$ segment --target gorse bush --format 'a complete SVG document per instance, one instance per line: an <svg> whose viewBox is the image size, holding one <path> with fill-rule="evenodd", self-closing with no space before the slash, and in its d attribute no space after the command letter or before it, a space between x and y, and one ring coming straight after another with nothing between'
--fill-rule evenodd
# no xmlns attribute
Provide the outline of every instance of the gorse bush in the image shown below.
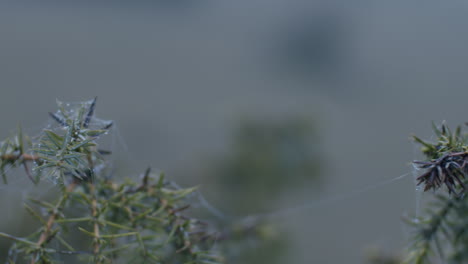
<svg viewBox="0 0 468 264"><path fill-rule="evenodd" d="M58 102L58 111L48 114L54 125L46 126L38 136L32 137L24 134L20 128L10 137L0 143L0 173L4 184L8 186L10 179L18 176L9 172L11 168L23 168L31 185L45 185L59 186L59 191L52 200L34 197L26 199L24 209L37 224L37 229L24 237L0 231L0 237L11 240L6 263L26 263L35 264L58 263L144 263L185 264L216 264L225 263L238 253L245 239L254 237L256 241L271 239L271 228L263 223L265 217L259 215L236 222L226 223L221 231L210 223L195 218L187 210L194 202L196 188L182 188L169 180L161 173L155 173L149 168L143 171L139 180L128 178L120 180L112 166L112 150L104 148L103 140L112 132L113 122L95 117L96 99L74 104ZM431 263L440 258L443 263L468 263L468 199L466 194L468 167L468 137L459 126L453 133L444 123L440 128L434 126L436 141L431 143L414 136L415 141L421 145L425 159L413 162L420 172L416 183L426 191L433 190L434 198L426 213L409 221L415 228L415 235L403 263ZM304 155L293 160L293 166L289 166L291 159L282 159L283 139L288 139L286 145L305 145L307 129L300 126L298 130L281 129L279 135L273 134L267 141L261 141L264 130L248 129L248 139L229 164L227 171L241 172L247 177L254 174L262 174L265 178L272 175L268 169L271 162L279 172L277 179L293 167L307 168L307 172L316 170L318 165ZM255 163L255 156L251 156L252 146L269 154L261 163ZM399 258L377 256L371 259L372 263L401 263ZM276 253L267 251L266 256ZM285 246L279 242L278 248ZM277 241L284 242L284 237Z"/></svg>
<svg viewBox="0 0 468 264"><path fill-rule="evenodd" d="M23 263L40 264L61 262L66 258L73 258L81 263L211 263L224 263L223 257L212 249L215 241L222 239L222 234L213 231L208 224L189 216L185 211L190 205L194 188L183 189L165 179L164 174L154 174L147 168L140 180L136 182L130 179L119 182L115 180L108 156L113 154L108 150L100 148L100 140L109 133L113 123L94 117L96 99L87 102L74 104L57 103L59 110L49 115L56 124L43 130L39 137L30 138L19 129L16 134L2 142L0 146L0 166L4 183L7 185L10 175L4 172L11 167L23 167L32 184L43 182L60 185L60 193L54 202L31 198L26 202L25 209L37 221L40 227L28 236L19 237L0 231L0 236L11 239L13 243L8 253L7 263Z"/></svg>
<svg viewBox="0 0 468 264"><path fill-rule="evenodd" d="M434 194L433 201L428 205L426 214L409 221L417 229L405 263L435 263L436 258L438 263L468 263L468 199L466 193L466 176L468 172L468 136L462 130L460 125L453 133L444 123L440 128L433 125L436 139L433 143L414 137L415 141L422 145L421 149L426 159L422 161L414 161L415 166L422 172L417 179L417 184L423 187L424 191L433 190Z"/></svg>

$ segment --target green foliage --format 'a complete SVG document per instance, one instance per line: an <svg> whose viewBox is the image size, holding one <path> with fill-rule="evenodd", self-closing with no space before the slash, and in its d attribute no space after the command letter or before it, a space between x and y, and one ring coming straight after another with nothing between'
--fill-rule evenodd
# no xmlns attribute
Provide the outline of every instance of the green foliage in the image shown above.
<svg viewBox="0 0 468 264"><path fill-rule="evenodd" d="M468 257L468 211L468 202L466 194L466 181L465 176L468 172L468 137L462 133L462 128L458 127L453 133L444 123L440 129L434 126L434 130L437 137L435 144L414 137L415 141L422 145L422 152L426 155L426 160L413 162L424 172L417 178L418 185L424 185L424 190L435 190L434 201L428 205L426 215L409 222L417 229L405 263L431 263L437 255L445 263L468 263Z"/></svg>
<svg viewBox="0 0 468 264"><path fill-rule="evenodd" d="M184 212L190 205L190 197L195 188L183 189L176 187L161 174L157 175L147 169L139 183L128 179L123 182L114 182L112 175L108 175L106 155L111 152L100 149L99 139L108 133L112 125L111 121L98 121L94 116L96 99L76 105L59 103L59 111L49 114L59 126L44 129L41 135L32 143L19 131L17 135L2 142L0 146L0 167L3 171L6 167L23 165L33 182L48 180L61 185L61 191L56 200L52 202L46 200L30 199L25 205L25 209L39 224L39 229L27 236L21 238L0 231L0 236L13 240L8 257L8 263L57 263L64 259L77 259L83 263L164 263L207 264L224 263L223 258L211 249L214 241L220 238L216 232L212 232L206 223L190 217ZM32 162L34 166L31 173L27 164ZM4 181L8 181L5 174Z"/></svg>
<svg viewBox="0 0 468 264"><path fill-rule="evenodd" d="M97 141L102 135L106 134L112 125L111 121L106 122L106 125L100 128L92 128L90 122L94 112L96 98L87 105L85 104L74 109L67 111L64 107L63 103L59 102L59 111L56 113L50 113L51 117L60 124L58 131L44 129L42 134L37 143L35 143L32 151L37 157L36 165L32 170L38 174L46 174L49 179L57 180L60 184L64 184L67 175L71 175L75 180L92 179L94 176L95 168L103 164L104 160L97 147Z"/></svg>

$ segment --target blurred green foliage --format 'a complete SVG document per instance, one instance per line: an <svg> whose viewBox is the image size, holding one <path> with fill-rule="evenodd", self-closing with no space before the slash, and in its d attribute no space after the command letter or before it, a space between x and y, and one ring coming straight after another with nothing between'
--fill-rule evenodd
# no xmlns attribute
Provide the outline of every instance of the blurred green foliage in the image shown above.
<svg viewBox="0 0 468 264"><path fill-rule="evenodd" d="M258 210L271 209L273 204L272 199L280 194L300 185L318 181L322 158L320 154L319 143L315 128L307 119L297 118L282 120L243 120L234 134L231 150L227 156L218 161L213 179L219 184L219 191L224 194L222 200L229 205L222 206L230 209L232 214L247 214Z"/></svg>
<svg viewBox="0 0 468 264"><path fill-rule="evenodd" d="M263 119L249 119L243 120L235 131L230 151L227 155L217 160L214 171L210 179L217 184L215 190L218 198L217 203L221 208L228 208L228 213L236 215L247 215L274 210L279 197L303 185L309 186L313 183L318 184L320 179L319 174L322 167L323 158L320 152L319 141L315 127L308 119L295 117L294 118L269 120ZM282 257L288 249L288 235L277 227L265 224L261 216L250 220L256 223L252 229L244 228L240 230L251 230L255 235L247 235L243 233L238 236L242 243L231 243L230 251L227 251L227 257L235 263L283 263ZM241 250L244 254L235 254Z"/></svg>

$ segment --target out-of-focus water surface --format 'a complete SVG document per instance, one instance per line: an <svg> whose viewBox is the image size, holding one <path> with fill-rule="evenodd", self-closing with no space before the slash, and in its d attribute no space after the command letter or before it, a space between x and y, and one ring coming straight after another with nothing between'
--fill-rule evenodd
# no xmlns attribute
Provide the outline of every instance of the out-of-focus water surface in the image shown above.
<svg viewBox="0 0 468 264"><path fill-rule="evenodd" d="M446 120L451 126L467 121L468 48L468 4L463 1L349 1L250 0L246 1L160 0L156 1L70 1L16 2L4 1L0 3L0 136L5 137L19 122L31 133L36 133L47 120L47 112L55 110L55 100L78 101L98 96L97 114L103 118L114 119L129 151L121 154L125 161L121 169L130 175L138 175L149 164L164 171L183 185L201 184L201 191L223 211L239 216L283 209L332 197L332 202L319 203L306 210L292 211L275 220L287 233L289 248L277 257L278 263L364 263L367 248L374 247L396 254L406 245L408 232L400 217L405 213L414 214L415 198L412 177L357 194L359 190L410 171L409 162L415 158L415 148L408 138L412 133L430 138L430 122ZM248 197L262 187L260 202L244 207L231 204L239 197ZM246 174L252 163L258 165L259 185L251 185ZM223 184L236 187L223 202L219 202ZM9 216L0 225L3 230L12 227L14 218ZM303 133L301 121L309 127L311 138ZM296 167L298 159L315 166ZM256 157L269 157L265 163L258 163ZM286 147L277 142L289 137ZM284 187L273 180L291 183ZM282 153L279 158L270 153ZM276 172L286 172L281 178Z"/></svg>

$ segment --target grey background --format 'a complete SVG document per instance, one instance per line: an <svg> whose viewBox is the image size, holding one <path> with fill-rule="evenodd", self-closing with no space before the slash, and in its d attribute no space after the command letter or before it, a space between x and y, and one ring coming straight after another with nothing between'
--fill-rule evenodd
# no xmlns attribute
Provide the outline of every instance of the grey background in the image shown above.
<svg viewBox="0 0 468 264"><path fill-rule="evenodd" d="M308 116L318 125L323 155L327 161L319 193L306 186L274 199L279 209L347 194L411 171L409 164L416 156L415 148L408 138L413 133L430 138L430 122L446 120L451 126L467 121L468 31L468 5L463 1L339 1L259 0L239 1L87 1L0 2L0 136L5 137L19 122L31 133L36 133L47 119L46 112L55 110L55 100L78 101L98 96L97 116L115 120L132 160L124 169L136 176L149 164L164 171L171 177L184 185L199 184L208 200L217 198L210 195L210 183L201 177L204 161L228 151L230 133L241 117ZM366 248L377 247L389 252L399 252L406 244L408 231L401 219L402 214L414 214L415 198L413 180L411 176L399 181L283 217L278 222L286 228L292 237L293 250L284 259L289 263L364 263ZM293 54L297 46L282 45L302 31L320 51L310 49L312 61L298 66ZM318 37L326 40L322 47L313 40Z"/></svg>

